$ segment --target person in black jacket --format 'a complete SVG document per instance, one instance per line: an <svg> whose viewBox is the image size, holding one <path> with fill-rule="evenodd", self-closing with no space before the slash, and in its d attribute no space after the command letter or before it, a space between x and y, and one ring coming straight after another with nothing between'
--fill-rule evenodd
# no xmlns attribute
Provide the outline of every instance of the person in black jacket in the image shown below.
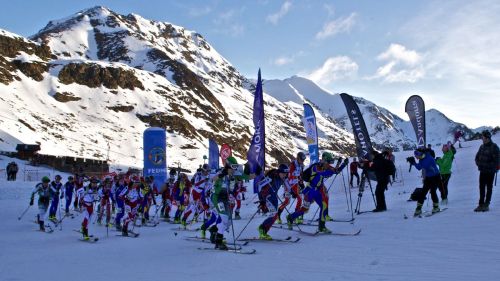
<svg viewBox="0 0 500 281"><path fill-rule="evenodd" d="M377 184L375 192L377 202L376 207L372 212L382 212L387 210L385 198L385 192L387 188L390 178L389 178L393 173L395 169L394 164L389 160L384 157L384 155L375 150L372 152L373 160L369 169L375 173L377 180Z"/></svg>
<svg viewBox="0 0 500 281"><path fill-rule="evenodd" d="M482 132L482 137L483 143L480 147L475 157L475 162L480 172L479 183L479 190L480 194L478 207L473 210L476 212L484 212L489 211L489 205L491 200L492 194L493 182L495 174L497 170L500 165L499 149L497 145L491 141L491 133L486 130Z"/></svg>

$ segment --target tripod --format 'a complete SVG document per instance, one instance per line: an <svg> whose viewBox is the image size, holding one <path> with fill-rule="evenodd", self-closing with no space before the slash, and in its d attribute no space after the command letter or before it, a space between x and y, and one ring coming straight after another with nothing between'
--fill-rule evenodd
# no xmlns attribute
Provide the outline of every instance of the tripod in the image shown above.
<svg viewBox="0 0 500 281"><path fill-rule="evenodd" d="M367 181L370 188L370 189L375 206L376 206L376 202L374 193L372 187L371 182L369 178L368 171L367 169L363 169L363 170L360 183L358 197L355 210L355 213L358 214L365 213L360 211L361 203L362 198L365 186L365 182Z"/></svg>

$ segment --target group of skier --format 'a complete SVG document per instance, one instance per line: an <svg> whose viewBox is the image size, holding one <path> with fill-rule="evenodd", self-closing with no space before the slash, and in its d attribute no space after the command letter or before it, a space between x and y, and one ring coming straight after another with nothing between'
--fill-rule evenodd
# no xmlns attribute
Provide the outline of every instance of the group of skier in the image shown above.
<svg viewBox="0 0 500 281"><path fill-rule="evenodd" d="M258 200L257 212L267 216L258 227L259 239L272 240L269 231L276 221L281 224L282 215L286 210L286 225L292 230L294 225L302 223L303 217L314 201L319 207L318 232L330 233L325 223L331 219L328 213L328 190L324 184L325 180L341 172L349 163L348 159L335 159L331 153L325 151L318 162L311 165L306 169L303 165L307 155L300 151L289 164L281 163L278 168L269 170L263 175L260 167L251 171L249 164L240 165L234 157L227 158L222 169L212 171L207 164L201 166L190 180L186 174L174 169L170 171L167 181L161 186L155 186L153 177L145 177L118 175L105 177L102 181L95 177L87 177L81 172L69 177L65 184L61 183L62 178L57 175L52 182L47 176L36 187L32 194L30 205L34 204L34 195L37 194L39 211L37 218L41 230L44 230L44 216L49 211L49 220L59 223L66 216L71 215L69 208L73 202L74 209L81 212L83 216L81 232L84 239L89 239L88 228L96 203L98 207L97 221L100 225L104 217L106 227L113 226L125 236L129 235L129 225L136 222L139 213L143 225L148 223L150 207L156 205L155 214L173 223L181 224L183 228L202 217L203 223L200 228L201 238L205 238L208 230L212 241L218 249L227 249L225 242L224 235L233 219L240 219L241 202L246 191L245 183L257 176L261 176L256 183ZM433 204L432 212L440 212L437 190L441 192L441 204L447 204L448 184L451 174L451 168L456 150L450 141L442 146L443 155L437 158L430 147L416 149L413 157L406 158L410 165L422 171L423 187L417 199L417 205L414 216L422 215L422 206L428 192L430 191ZM483 143L476 157L476 163L481 171L479 207L474 211L487 211L490 203L493 177L498 167L498 146L491 142L491 134L486 131L483 135ZM361 159L357 165L363 169L363 173L373 172L377 180L375 213L387 210L384 193L395 171L393 160L387 152L379 153L373 150L372 155L373 160ZM59 200L65 198L64 216L59 215L59 221L56 215L59 204ZM161 196L161 203L157 204L155 196ZM116 214L113 222L111 215L114 211ZM353 172L351 164L351 176Z"/></svg>
<svg viewBox="0 0 500 281"><path fill-rule="evenodd" d="M34 204L35 195L38 195L38 205L39 213L37 216L37 223L39 224L40 230L45 231L45 224L44 217L49 210L49 220L57 225L65 218L73 215L70 211L71 204L73 201L74 210L81 213L83 217L81 225L81 232L85 240L89 240L88 227L89 223L94 212L94 208L97 203L97 223L102 225L105 216L105 224L108 228L114 224L117 230L122 231L123 235L128 235L128 226L130 222L135 221L138 211L142 214L142 221L144 224L149 217L149 208L152 204L156 204L152 191L153 181L152 177L141 178L134 176L127 178L123 175L117 176L108 176L101 180L96 177L87 177L82 173L78 173L73 176L69 176L65 184L61 183L62 177L57 174L52 182L48 176L42 178L41 182L37 184L31 195L30 206ZM62 198L66 200L63 214L59 202ZM114 223L111 222L111 215L112 211L116 211ZM59 208L59 218L56 217Z"/></svg>

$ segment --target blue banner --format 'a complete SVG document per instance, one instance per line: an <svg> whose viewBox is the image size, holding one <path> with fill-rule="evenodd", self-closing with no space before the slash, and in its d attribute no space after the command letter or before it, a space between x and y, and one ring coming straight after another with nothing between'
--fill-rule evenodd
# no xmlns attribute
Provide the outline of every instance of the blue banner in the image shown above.
<svg viewBox="0 0 500 281"><path fill-rule="evenodd" d="M154 181L155 187L159 189L166 182L167 178L166 148L166 133L164 129L155 127L145 129L143 137L144 157L144 167L143 174L145 177L152 176L154 177Z"/></svg>
<svg viewBox="0 0 500 281"><path fill-rule="evenodd" d="M215 140L211 139L209 139L209 155L208 164L211 170L215 170L219 169L219 149L217 144Z"/></svg>
<svg viewBox="0 0 500 281"><path fill-rule="evenodd" d="M310 158L310 165L319 162L319 153L318 136L316 122L315 114L313 108L308 104L304 103L304 119L303 121L305 129L306 135L306 141L307 141Z"/></svg>
<svg viewBox="0 0 500 281"><path fill-rule="evenodd" d="M254 193L258 193L258 183L263 176L264 172L265 164L265 131L264 114L263 91L262 87L261 72L259 68L257 83L254 96L254 100L253 119L255 130L254 134L252 138L250 147L247 153L247 159L249 164L250 172L254 174L258 166L260 166L262 170L261 174L254 179Z"/></svg>

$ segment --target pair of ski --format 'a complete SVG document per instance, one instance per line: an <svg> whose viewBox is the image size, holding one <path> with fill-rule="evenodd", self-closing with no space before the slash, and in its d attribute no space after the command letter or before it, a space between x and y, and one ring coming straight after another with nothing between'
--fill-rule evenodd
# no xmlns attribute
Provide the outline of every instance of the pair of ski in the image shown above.
<svg viewBox="0 0 500 281"><path fill-rule="evenodd" d="M36 229L36 231L47 233L53 233L54 231L54 230L50 224L44 224L44 230ZM36 221L32 221L36 224L38 225L40 224ZM56 225L55 225L56 227L58 226Z"/></svg>
<svg viewBox="0 0 500 281"><path fill-rule="evenodd" d="M326 222L346 223L349 223L354 221L356 219L354 218L350 219L344 219L346 220L335 219L327 221ZM301 225L312 226L318 226L318 220L314 221L307 221L303 223L299 224Z"/></svg>
<svg viewBox="0 0 500 281"><path fill-rule="evenodd" d="M298 229L293 228L291 229L286 226L276 226L274 225L271 227L287 230L298 232L298 233L310 236L328 235L339 236L356 236L360 234L361 233L361 229L358 230L354 232L324 232L316 231L312 232L303 230L304 229L296 228Z"/></svg>
<svg viewBox="0 0 500 281"><path fill-rule="evenodd" d="M245 243L226 243L227 247L227 249L220 249L212 247L198 247L198 250L217 251L221 251L230 252L238 254L255 254L256 250L254 249L246 250L241 247L248 245L248 241L243 242ZM200 242L213 244L210 240L210 239L198 237L197 236L193 236L191 237L186 237L185 240L190 241L196 241Z"/></svg>
<svg viewBox="0 0 500 281"><path fill-rule="evenodd" d="M100 238L93 236L95 235L88 235L88 237L86 238L82 238L84 237L79 238L80 241L90 243L94 243L98 241L99 239ZM72 230L81 234L83 234L81 230L78 230L74 229Z"/></svg>
<svg viewBox="0 0 500 281"><path fill-rule="evenodd" d="M436 212L428 211L424 212L421 214L415 217L421 218L426 217L430 217L436 214L441 213L449 208L446 207L444 208L443 208Z"/></svg>

